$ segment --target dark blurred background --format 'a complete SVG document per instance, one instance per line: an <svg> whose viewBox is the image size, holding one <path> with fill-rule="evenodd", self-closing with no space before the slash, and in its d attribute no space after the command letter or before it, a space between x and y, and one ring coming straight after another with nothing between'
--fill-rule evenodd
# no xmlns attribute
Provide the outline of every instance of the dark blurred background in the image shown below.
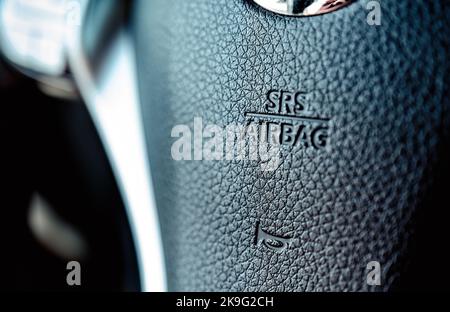
<svg viewBox="0 0 450 312"><path fill-rule="evenodd" d="M132 241L122 201L106 156L85 106L80 99L75 88L67 81L36 82L20 74L18 70L0 61L0 138L1 146L0 161L1 183L0 187L1 229L0 234L1 282L0 290L64 290L68 291L91 290L139 290L139 283ZM73 259L81 263L81 286L68 286L66 282L67 263Z"/></svg>

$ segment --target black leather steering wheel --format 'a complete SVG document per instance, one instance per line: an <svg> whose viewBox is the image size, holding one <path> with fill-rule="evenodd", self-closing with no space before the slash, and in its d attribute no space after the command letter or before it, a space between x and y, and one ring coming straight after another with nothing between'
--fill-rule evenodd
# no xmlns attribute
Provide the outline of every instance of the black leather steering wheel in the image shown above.
<svg viewBox="0 0 450 312"><path fill-rule="evenodd" d="M301 18L277 15L245 0L189 1L144 0L135 2L133 31L137 49L137 63L141 102L166 259L168 283L170 290L299 291L345 291L388 290L442 286L445 281L444 249L448 235L446 229L448 214L447 205L449 105L449 5L447 1L383 1L381 25L370 25L367 21L369 1L359 1L330 14ZM170 134L175 125L188 125L194 138L194 118L202 118L204 127L210 124L225 128L229 124L255 125L262 134L264 124L278 128L279 161L273 170L262 170L260 161L243 160L195 161L188 156L177 162L171 156L172 145L185 133ZM380 263L381 285L366 283L372 261Z"/></svg>

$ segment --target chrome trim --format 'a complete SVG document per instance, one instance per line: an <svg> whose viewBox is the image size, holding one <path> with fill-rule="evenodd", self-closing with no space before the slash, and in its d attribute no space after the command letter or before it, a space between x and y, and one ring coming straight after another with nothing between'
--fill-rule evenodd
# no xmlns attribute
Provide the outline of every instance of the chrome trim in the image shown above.
<svg viewBox="0 0 450 312"><path fill-rule="evenodd" d="M281 15L304 17L324 14L333 12L343 7L348 5L355 0L252 0L257 4L265 9Z"/></svg>
<svg viewBox="0 0 450 312"><path fill-rule="evenodd" d="M100 72L95 74L91 70L86 56L83 51L81 37L81 27L67 25L67 43L68 63L101 137L114 172L126 207L136 249L141 281L141 289L146 292L160 292L167 291L164 258L158 216L156 207L146 144L137 84L137 78L134 48L129 34L125 29L121 30L113 42ZM79 0L82 6L82 13L86 10L89 0Z"/></svg>

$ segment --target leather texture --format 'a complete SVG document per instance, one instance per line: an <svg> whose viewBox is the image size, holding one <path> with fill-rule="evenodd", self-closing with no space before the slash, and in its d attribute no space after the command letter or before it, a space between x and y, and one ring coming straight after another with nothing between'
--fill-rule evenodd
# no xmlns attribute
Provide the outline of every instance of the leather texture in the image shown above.
<svg viewBox="0 0 450 312"><path fill-rule="evenodd" d="M435 201L446 192L449 116L449 52L450 6L448 0L381 0L381 26L370 26L367 22L367 1L359 1L334 13L308 18L279 17L245 0L140 0L135 3L133 29L136 41L140 91L151 166L166 258L169 289L176 291L385 291L405 287L418 280L410 279L413 268L434 273L439 262L439 248L445 241L444 205ZM258 162L238 161L176 161L171 158L172 128L181 124L192 125L195 117L203 117L204 123L225 126L233 123L246 124L245 112L262 112L269 90L300 91L304 93L304 104L311 115L329 117L329 146L323 150L283 146L281 164L274 172L263 172ZM258 223L266 233L294 239L288 249L278 253L255 243ZM367 263L377 260L381 265L381 286L367 285ZM425 220L442 226L438 229L421 223ZM419 281L433 283L429 276L422 274Z"/></svg>

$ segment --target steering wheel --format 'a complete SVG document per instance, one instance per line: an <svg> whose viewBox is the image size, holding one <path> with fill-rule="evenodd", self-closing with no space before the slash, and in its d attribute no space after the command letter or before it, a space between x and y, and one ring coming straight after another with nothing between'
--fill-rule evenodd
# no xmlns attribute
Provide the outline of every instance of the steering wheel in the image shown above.
<svg viewBox="0 0 450 312"><path fill-rule="evenodd" d="M123 196L137 252L142 289L152 291L382 291L444 287L447 280L445 249L447 241L449 158L450 7L448 1L404 0L360 1L165 0L104 1L80 1L81 25L68 25L65 40L67 64L86 101L107 151Z"/></svg>

